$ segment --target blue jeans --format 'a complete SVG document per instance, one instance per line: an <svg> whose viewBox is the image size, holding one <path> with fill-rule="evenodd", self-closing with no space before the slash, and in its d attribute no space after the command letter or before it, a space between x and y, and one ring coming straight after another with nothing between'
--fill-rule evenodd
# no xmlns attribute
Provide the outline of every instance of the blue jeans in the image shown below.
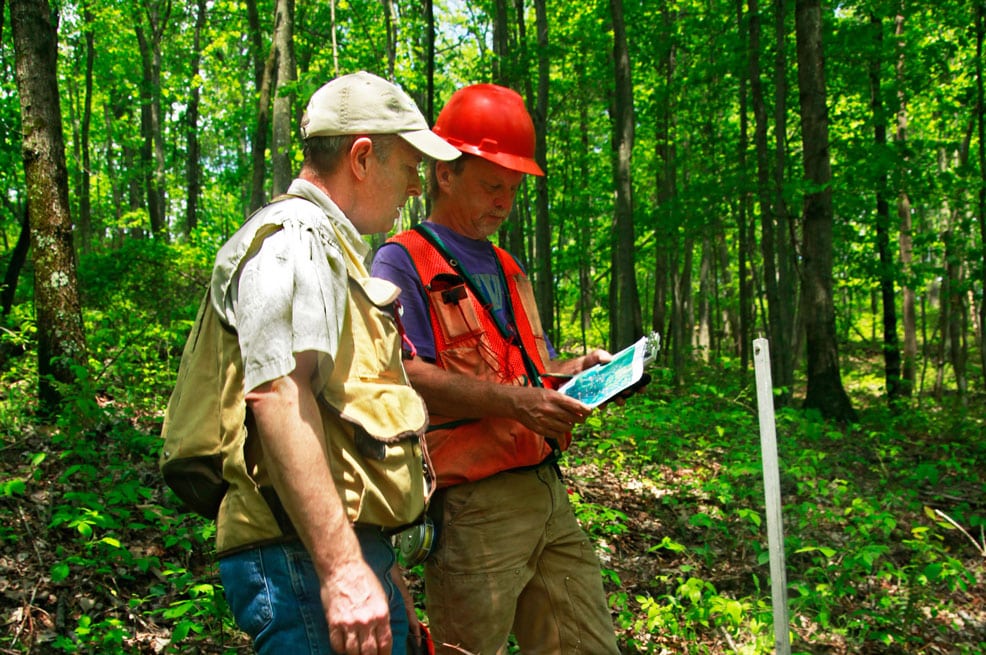
<svg viewBox="0 0 986 655"><path fill-rule="evenodd" d="M258 655L294 654L303 655L334 655L330 642L325 614L320 597L320 585L308 553L300 541L264 546L221 558L219 564L219 571L226 597L238 626L252 638ZM390 603L390 625L393 638L392 655L406 655L408 619L403 599L390 577L390 570L396 558L390 541L379 529L356 528L356 533L365 560L380 580Z"/></svg>

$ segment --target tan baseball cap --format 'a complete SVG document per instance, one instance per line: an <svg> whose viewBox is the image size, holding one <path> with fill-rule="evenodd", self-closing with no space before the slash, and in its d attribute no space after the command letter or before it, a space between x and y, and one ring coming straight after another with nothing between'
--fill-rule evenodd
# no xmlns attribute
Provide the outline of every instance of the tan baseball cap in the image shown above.
<svg viewBox="0 0 986 655"><path fill-rule="evenodd" d="M434 159L446 161L453 160L461 154L459 150L430 130L424 117L411 98L397 86L375 75L363 71L337 77L321 87L312 95L301 122L302 138L356 134L397 134L423 154Z"/></svg>

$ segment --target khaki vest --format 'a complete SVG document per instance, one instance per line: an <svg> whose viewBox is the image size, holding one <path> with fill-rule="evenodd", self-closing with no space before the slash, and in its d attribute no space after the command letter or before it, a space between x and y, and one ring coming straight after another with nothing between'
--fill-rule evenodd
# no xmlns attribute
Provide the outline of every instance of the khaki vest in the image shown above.
<svg viewBox="0 0 986 655"><path fill-rule="evenodd" d="M347 263L349 295L334 366L318 396L324 432L324 444L336 488L351 522L395 531L420 519L431 491L426 453L420 444L428 422L423 400L410 386L401 362L401 336L391 310L399 290L389 282L369 277L358 255L336 234ZM165 419L166 451L161 458L179 459L181 445L169 449L168 434L193 431L189 424L202 426L197 432L215 440L226 488L217 516L217 551L220 556L253 546L293 538L293 530L273 489L263 451L244 398L242 362L236 332L226 327L207 292L184 353L179 378ZM256 231L250 251L275 230L266 228Z"/></svg>

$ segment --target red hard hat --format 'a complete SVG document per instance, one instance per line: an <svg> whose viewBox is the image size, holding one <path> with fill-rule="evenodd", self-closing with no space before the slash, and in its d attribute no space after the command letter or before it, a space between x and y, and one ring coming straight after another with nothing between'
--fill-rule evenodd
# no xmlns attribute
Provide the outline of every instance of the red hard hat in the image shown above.
<svg viewBox="0 0 986 655"><path fill-rule="evenodd" d="M535 147L535 134L533 122L520 95L511 89L493 84L476 84L459 89L452 95L439 115L433 130L462 152L478 156L509 169L536 175L545 175L534 159Z"/></svg>

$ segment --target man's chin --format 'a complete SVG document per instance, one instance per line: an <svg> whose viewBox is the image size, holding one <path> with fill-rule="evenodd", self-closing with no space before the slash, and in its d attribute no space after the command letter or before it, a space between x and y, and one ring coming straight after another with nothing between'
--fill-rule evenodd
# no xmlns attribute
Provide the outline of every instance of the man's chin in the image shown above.
<svg viewBox="0 0 986 655"><path fill-rule="evenodd" d="M485 219L483 223L483 231L487 239L497 233L506 220L506 218L502 218L491 216Z"/></svg>

